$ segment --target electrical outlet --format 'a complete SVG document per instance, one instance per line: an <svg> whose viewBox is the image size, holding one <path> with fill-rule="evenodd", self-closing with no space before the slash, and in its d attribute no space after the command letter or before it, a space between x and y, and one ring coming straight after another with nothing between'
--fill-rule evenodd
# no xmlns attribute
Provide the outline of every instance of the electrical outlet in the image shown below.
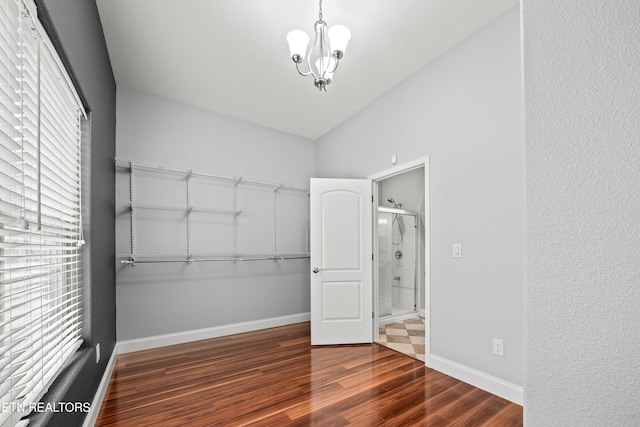
<svg viewBox="0 0 640 427"><path fill-rule="evenodd" d="M453 257L457 258L461 258L462 256L462 245L458 243L459 244L453 244L452 253Z"/></svg>
<svg viewBox="0 0 640 427"><path fill-rule="evenodd" d="M504 357L504 341L500 339L494 338L493 341L493 354Z"/></svg>
<svg viewBox="0 0 640 427"><path fill-rule="evenodd" d="M96 363L99 363L100 359L100 343L97 343L96 346Z"/></svg>

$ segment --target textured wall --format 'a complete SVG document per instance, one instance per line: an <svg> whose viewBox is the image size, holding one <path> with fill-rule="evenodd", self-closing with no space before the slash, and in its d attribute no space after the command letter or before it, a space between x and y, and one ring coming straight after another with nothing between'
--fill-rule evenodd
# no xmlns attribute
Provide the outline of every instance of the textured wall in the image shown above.
<svg viewBox="0 0 640 427"><path fill-rule="evenodd" d="M318 141L316 163L319 177L363 177L390 168L391 155L398 154L401 163L424 156L430 155L431 235L431 349L434 354L518 385L524 382L524 273L525 217L524 146L519 7L514 7L430 65L382 97ZM492 355L493 337L505 340L505 357ZM463 258L452 258L452 243L463 243Z"/></svg>
<svg viewBox="0 0 640 427"><path fill-rule="evenodd" d="M573 1L533 0L523 2L523 33L526 119L528 240L527 272L525 421L528 426L625 426L640 425L640 136L640 3L635 0L596 2L589 0Z"/></svg>
<svg viewBox="0 0 640 427"><path fill-rule="evenodd" d="M118 340L126 340L309 312L309 264L307 260L289 260L234 263L228 262L153 264L139 264L135 267L117 266L117 322ZM117 157L285 183L306 187L314 173L314 145L312 141L182 105L124 87L118 87L117 114ZM238 253L273 253L273 189L240 185L238 192L238 209L244 210L238 217ZM184 213L137 210L137 253L163 253L186 254L187 233ZM303 252L307 250L308 199L305 193L278 192L277 250L284 252ZM232 216L198 214L192 215L193 253L199 256L233 252ZM186 186L184 176L137 173L135 196L137 201L186 204ZM130 253L130 215L123 203L129 199L129 183L127 170L119 169L116 178L116 245L118 254ZM231 210L233 205L232 186L203 180L192 180L192 205Z"/></svg>

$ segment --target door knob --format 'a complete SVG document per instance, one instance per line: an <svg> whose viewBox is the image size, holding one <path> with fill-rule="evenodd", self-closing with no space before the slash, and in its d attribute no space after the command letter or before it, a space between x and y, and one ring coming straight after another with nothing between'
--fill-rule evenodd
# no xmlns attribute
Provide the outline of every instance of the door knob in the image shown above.
<svg viewBox="0 0 640 427"><path fill-rule="evenodd" d="M312 269L313 273L317 273L321 270L320 269L316 267Z"/></svg>

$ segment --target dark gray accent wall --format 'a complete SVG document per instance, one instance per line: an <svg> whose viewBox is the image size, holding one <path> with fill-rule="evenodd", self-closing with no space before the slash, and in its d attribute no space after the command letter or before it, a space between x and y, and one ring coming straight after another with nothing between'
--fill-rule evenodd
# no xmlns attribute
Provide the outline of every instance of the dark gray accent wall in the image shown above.
<svg viewBox="0 0 640 427"><path fill-rule="evenodd" d="M116 334L115 299L115 258L114 217L115 179L113 161L115 154L115 119L116 87L95 1L77 0L36 0L39 18L63 60L81 96L88 114L88 120L82 128L87 134L83 135L83 150L85 171L84 200L89 224L85 224L85 313L84 342L83 346L43 398L47 402L91 402L102 377L115 344ZM82 412L70 413L44 412L33 417L30 426L81 426L86 415ZM96 363L96 343L101 345L101 361Z"/></svg>

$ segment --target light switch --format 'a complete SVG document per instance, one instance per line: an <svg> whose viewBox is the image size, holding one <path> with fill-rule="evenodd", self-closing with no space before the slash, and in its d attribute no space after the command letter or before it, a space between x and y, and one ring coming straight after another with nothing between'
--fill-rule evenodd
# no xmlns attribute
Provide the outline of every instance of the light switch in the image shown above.
<svg viewBox="0 0 640 427"><path fill-rule="evenodd" d="M462 256L462 245L458 243L459 244L453 244L453 257L457 258L461 258Z"/></svg>

